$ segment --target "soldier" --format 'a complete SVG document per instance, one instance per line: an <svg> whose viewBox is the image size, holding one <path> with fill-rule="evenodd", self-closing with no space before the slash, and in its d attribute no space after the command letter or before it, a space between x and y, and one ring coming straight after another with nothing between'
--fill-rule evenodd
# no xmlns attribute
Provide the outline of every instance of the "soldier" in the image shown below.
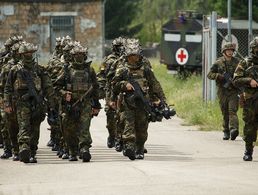
<svg viewBox="0 0 258 195"><path fill-rule="evenodd" d="M145 105L140 102L135 92L137 86L139 86L141 93L147 101L151 102L154 104L158 104L161 102L166 102L166 98L160 85L153 73L148 63L144 60L141 53L141 49L138 40L134 39L127 39L125 46L125 59L124 63L117 68L115 76L112 82L113 84L113 92L112 101L114 101L118 95L122 92L124 96L122 104L124 112L124 124L125 122L124 130L122 134L123 144L123 152L129 159L134 160L135 158L140 159L144 159L144 145L147 139L148 134L147 132L149 120L148 118L148 114L145 108Z"/></svg>
<svg viewBox="0 0 258 195"><path fill-rule="evenodd" d="M37 47L30 43L23 43L19 48L18 52L21 57L21 59L18 64L12 67L8 75L8 77L4 91L4 100L5 110L8 114L14 111L12 99L13 96L17 99L15 103L17 114L17 118L19 126L18 140L19 148L19 153L20 161L27 163L36 163L37 161L35 156L38 148L39 132L40 128L40 124L44 119L46 110L43 102L44 98L48 100L50 104L53 104L52 95L53 97L53 90L50 78L37 63L32 55L37 51Z"/></svg>
<svg viewBox="0 0 258 195"><path fill-rule="evenodd" d="M91 61L86 63L87 55L87 49L77 44L71 51L72 58L72 62L66 65L61 72L56 82L60 89L60 93L62 96L62 121L64 137L69 149L69 161L77 161L77 153L78 149L83 162L90 162L91 156L89 149L91 146L92 141L91 136L89 129L92 116L97 115L101 107L99 102L98 91L98 86L96 76L94 69L90 67Z"/></svg>
<svg viewBox="0 0 258 195"><path fill-rule="evenodd" d="M223 131L224 133L223 140L229 140L229 138L234 141L239 134L239 123L237 114L239 102L239 95L238 97L239 90L233 84L232 80L234 72L239 61L233 54L235 50L235 46L230 42L226 42L222 48L221 52L223 56L217 59L215 63L212 66L209 73L208 73L207 77L212 80L216 80L216 84L218 89L217 93L219 100L220 107L223 117Z"/></svg>
<svg viewBox="0 0 258 195"><path fill-rule="evenodd" d="M4 146L4 152L1 156L2 159L6 159L12 156L12 149L10 137L8 129L9 128L7 123L9 123L8 118L8 117L4 111L3 108L3 95L4 87L6 80L7 75L10 69L10 65L9 60L11 60L13 56L14 51L11 49L13 45L21 41L22 41L23 37L21 36L10 36L5 43L5 52L2 53L3 55L1 62L1 68L2 66L0 81L1 79L0 86L0 95L2 104L0 109L1 111L1 134L3 138ZM14 126L14 130L15 132L15 128Z"/></svg>
<svg viewBox="0 0 258 195"><path fill-rule="evenodd" d="M257 127L258 107L258 94L257 90L258 84L258 37L255 37L250 43L250 52L251 50L250 56L241 61L240 62L237 67L234 74L234 82L236 86L240 87L244 87L244 96L245 100L243 110L243 119L245 123L243 132L244 134L243 138L245 142L245 152L243 158L244 161L252 161L253 148L257 138L257 133L258 125Z"/></svg>
<svg viewBox="0 0 258 195"><path fill-rule="evenodd" d="M18 128L18 124L16 114L16 108L15 104L16 100L15 97L12 97L12 104L13 112L9 113L7 113L3 112L2 117L4 120L4 127L5 131L7 131L9 138L10 136L11 145L7 143L7 149L3 155L2 154L1 158L7 158L11 157L13 151L13 158L14 162L19 160L18 152L19 154L19 149L17 137L19 129ZM3 98L5 85L8 75L9 72L12 67L17 64L20 59L20 57L18 53L18 49L19 49L21 43L15 43L11 48L11 55L12 59L6 64L2 67L1 73L0 88L0 93L2 98ZM11 146L12 144L12 152L11 151ZM10 145L9 148L8 150L8 145Z"/></svg>
<svg viewBox="0 0 258 195"><path fill-rule="evenodd" d="M107 140L107 144L108 148L111 148L115 146L115 140L118 144L120 140L116 140L116 127L117 127L115 114L116 116L116 110L110 106L111 85L111 81L114 75L114 74L111 73L112 66L121 56L123 51L124 45L123 47L124 39L125 38L119 37L115 39L114 39L112 43L112 53L106 57L105 58L100 68L100 70L98 74L97 75L98 81L100 88L101 93L105 93L104 97L106 102L105 109L106 114L107 118L107 125L106 125L109 134Z"/></svg>

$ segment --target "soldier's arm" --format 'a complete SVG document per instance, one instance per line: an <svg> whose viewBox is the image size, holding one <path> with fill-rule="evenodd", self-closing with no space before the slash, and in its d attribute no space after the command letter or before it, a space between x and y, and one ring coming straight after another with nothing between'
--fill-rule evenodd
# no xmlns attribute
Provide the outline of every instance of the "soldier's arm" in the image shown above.
<svg viewBox="0 0 258 195"><path fill-rule="evenodd" d="M207 78L211 80L216 80L221 76L222 76L219 72L218 68L218 64L216 63L214 63L211 68L208 74L207 73Z"/></svg>
<svg viewBox="0 0 258 195"><path fill-rule="evenodd" d="M153 72L150 68L148 68L146 73L147 75L148 81L149 83L150 97L153 101L157 97L161 100L165 101L166 103L166 99L165 94L160 83L155 76Z"/></svg>
<svg viewBox="0 0 258 195"><path fill-rule="evenodd" d="M8 74L4 89L4 101L5 107L7 107L11 106L12 101L12 97L14 90L13 85L15 78L14 70L12 69L11 69Z"/></svg>
<svg viewBox="0 0 258 195"><path fill-rule="evenodd" d="M250 83L252 79L251 77L246 77L245 72L248 67L248 66L245 60L242 61L241 60L237 67L234 73L233 81L235 85L235 86L240 87L250 87Z"/></svg>
<svg viewBox="0 0 258 195"><path fill-rule="evenodd" d="M46 71L45 73L44 70L41 76L42 86L44 98L45 96L51 108L54 108L55 106L55 98L54 100L55 94L51 80L49 76Z"/></svg>
<svg viewBox="0 0 258 195"><path fill-rule="evenodd" d="M116 96L121 92L123 92L127 91L126 89L126 85L129 83L125 77L126 77L126 69L124 68L118 68L116 71L115 75L112 81L112 83L113 95Z"/></svg>

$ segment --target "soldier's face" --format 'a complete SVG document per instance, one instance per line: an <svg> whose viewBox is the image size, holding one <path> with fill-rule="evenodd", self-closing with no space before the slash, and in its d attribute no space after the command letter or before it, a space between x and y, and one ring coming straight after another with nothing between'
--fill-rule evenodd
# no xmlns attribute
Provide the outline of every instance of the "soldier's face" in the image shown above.
<svg viewBox="0 0 258 195"><path fill-rule="evenodd" d="M75 54L74 57L75 62L83 63L85 60L85 55L82 53L77 53L79 54Z"/></svg>
<svg viewBox="0 0 258 195"><path fill-rule="evenodd" d="M256 47L253 49L253 53L258 56L258 47Z"/></svg>
<svg viewBox="0 0 258 195"><path fill-rule="evenodd" d="M225 55L229 57L232 57L234 52L234 50L230 50L232 49L228 50L225 50Z"/></svg>
<svg viewBox="0 0 258 195"><path fill-rule="evenodd" d="M140 56L136 55L129 55L127 58L128 63L131 64L137 64L135 63L139 62Z"/></svg>

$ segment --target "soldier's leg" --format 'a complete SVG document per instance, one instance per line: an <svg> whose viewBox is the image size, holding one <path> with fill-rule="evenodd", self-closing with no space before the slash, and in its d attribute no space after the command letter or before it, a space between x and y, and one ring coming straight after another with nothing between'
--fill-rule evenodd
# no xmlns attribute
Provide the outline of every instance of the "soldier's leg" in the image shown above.
<svg viewBox="0 0 258 195"><path fill-rule="evenodd" d="M9 133L12 147L13 155L14 155L13 158L14 161L18 161L19 159L19 155L18 157L19 151L19 147L17 138L19 130L18 122L17 121L16 112L14 112L10 114L7 114L8 128Z"/></svg>
<svg viewBox="0 0 258 195"><path fill-rule="evenodd" d="M143 159L144 157L144 145L147 140L148 134L148 132L147 131L149 122L148 121L148 117L145 111L144 110L140 110L136 112L136 119L137 117L136 124L136 128L135 126L136 134L136 158L139 159Z"/></svg>
<svg viewBox="0 0 258 195"><path fill-rule="evenodd" d="M235 140L238 135L239 135L239 122L238 118L237 113L239 106L239 97L237 95L233 95L229 97L228 109L229 117L229 125L231 140Z"/></svg>
<svg viewBox="0 0 258 195"><path fill-rule="evenodd" d="M1 112L1 116L3 124L3 128L1 129L2 139L3 137L4 152L0 157L2 159L7 159L11 157L12 155L12 149L11 142L8 129L9 127L9 125L7 125L11 122L7 120L7 116L5 112L2 109Z"/></svg>
<svg viewBox="0 0 258 195"><path fill-rule="evenodd" d="M124 130L125 124L125 116L123 111L115 113L117 114L117 131L116 136L115 149L117 152L121 152L123 148L123 145L122 134Z"/></svg>
<svg viewBox="0 0 258 195"><path fill-rule="evenodd" d="M0 133L3 127L4 127L3 121L0 113ZM4 144L3 146L3 140L1 132L0 135L0 148L3 148Z"/></svg>
<svg viewBox="0 0 258 195"><path fill-rule="evenodd" d="M92 117L91 116L91 106L89 106L90 104L86 105L84 105L83 108L78 125L79 136L78 137L79 141L79 145L80 157L81 157L83 162L89 162L91 158L91 155L89 150L90 146L91 148L92 140L90 132L90 125Z"/></svg>
<svg viewBox="0 0 258 195"><path fill-rule="evenodd" d="M125 112L124 110L125 120L125 127L122 135L124 151L123 150L123 154L129 157L129 159L134 160L135 160L135 142L136 138L135 131L135 123L136 119L135 110L129 109L126 105L125 108Z"/></svg>
<svg viewBox="0 0 258 195"><path fill-rule="evenodd" d="M110 149L111 148L115 146L116 128L116 123L115 114L116 114L115 110L114 110L109 107L106 108L107 123L106 127L108 130L109 135L107 139L107 145Z"/></svg>
<svg viewBox="0 0 258 195"><path fill-rule="evenodd" d="M70 116L66 115L64 116L63 117L63 122L62 120L63 126L63 134L65 142L69 151L69 160L72 161L77 161L78 144L78 140L77 123L79 121L75 121L68 117Z"/></svg>
<svg viewBox="0 0 258 195"><path fill-rule="evenodd" d="M230 138L229 121L228 103L227 97L225 96L220 95L219 97L219 101L220 107L222 113L223 119L223 131L224 133L223 140L228 140Z"/></svg>
<svg viewBox="0 0 258 195"><path fill-rule="evenodd" d="M19 148L19 156L21 161L25 163L28 163L31 156L30 146L31 132L31 111L28 103L27 103L20 101L17 104L17 118L19 126L18 140Z"/></svg>
<svg viewBox="0 0 258 195"><path fill-rule="evenodd" d="M243 119L245 123L243 132L244 134L243 139L245 142L245 151L243 159L245 161L252 161L252 156L253 152L254 142L256 141L257 135L257 124L256 119L257 115L255 109L258 109L257 104L255 108L254 105L252 101L251 100L247 100L245 103L243 110Z"/></svg>

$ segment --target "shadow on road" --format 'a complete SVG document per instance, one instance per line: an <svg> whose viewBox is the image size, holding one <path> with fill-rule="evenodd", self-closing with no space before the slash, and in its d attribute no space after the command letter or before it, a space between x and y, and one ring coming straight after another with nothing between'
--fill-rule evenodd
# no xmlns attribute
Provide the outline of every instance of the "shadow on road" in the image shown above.
<svg viewBox="0 0 258 195"><path fill-rule="evenodd" d="M182 161L184 162L193 161L193 159L190 154L183 153L176 151L178 150L173 149L173 146L163 145L153 145L149 144L151 145L146 145L148 152L145 156L145 161ZM129 159L128 158L123 156L122 152L117 152L112 148L110 149L106 147L102 146L93 146L90 151L91 151L92 158L91 162L116 162L129 161ZM80 159L76 162L70 162L67 160L63 160L57 157L56 152L52 152L50 148L43 147L45 148L39 148L37 156L38 160L38 164L68 164L81 163Z"/></svg>

